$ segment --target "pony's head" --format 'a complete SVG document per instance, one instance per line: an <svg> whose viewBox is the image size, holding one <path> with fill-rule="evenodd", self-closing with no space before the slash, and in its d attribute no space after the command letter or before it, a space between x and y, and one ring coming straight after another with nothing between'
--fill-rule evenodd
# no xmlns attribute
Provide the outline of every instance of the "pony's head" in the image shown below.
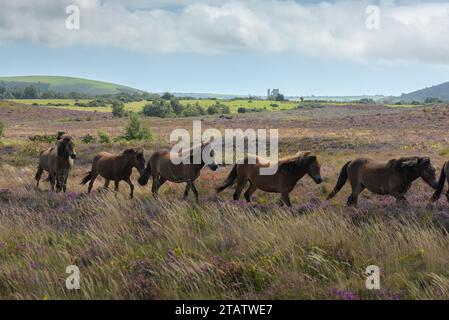
<svg viewBox="0 0 449 320"><path fill-rule="evenodd" d="M139 150L132 149L128 149L123 152L123 155L128 156L130 157L133 165L138 171L141 176L144 174L145 168L145 162L144 153L143 149L137 149Z"/></svg>
<svg viewBox="0 0 449 320"><path fill-rule="evenodd" d="M408 158L402 158L398 160L395 165L395 169L403 175L408 180L412 181L420 177L431 187L436 190L438 183L436 177L436 170L431 163L430 158L426 157L410 157Z"/></svg>
<svg viewBox="0 0 449 320"><path fill-rule="evenodd" d="M207 143L202 143L201 147L202 155L202 159L203 163L207 165L211 170L215 171L219 168L215 160L215 153L214 144L211 142L205 142Z"/></svg>
<svg viewBox="0 0 449 320"><path fill-rule="evenodd" d="M57 144L57 153L59 157L75 159L77 155L75 151L74 144L72 138L72 137L63 135L65 136L62 136L58 137Z"/></svg>
<svg viewBox="0 0 449 320"><path fill-rule="evenodd" d="M304 153L297 159L296 163L298 167L300 167L304 168L307 172L307 173L313 180L316 184L321 184L323 180L321 176L321 172L320 171L321 167L319 162L318 161L316 156L311 154L312 153L308 151Z"/></svg>

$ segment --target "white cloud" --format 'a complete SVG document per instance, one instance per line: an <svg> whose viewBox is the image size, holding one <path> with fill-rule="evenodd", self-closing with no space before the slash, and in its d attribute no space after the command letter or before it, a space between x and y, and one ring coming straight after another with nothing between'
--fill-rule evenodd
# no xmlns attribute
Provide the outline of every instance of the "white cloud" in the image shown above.
<svg viewBox="0 0 449 320"><path fill-rule="evenodd" d="M369 30L364 26L367 16L365 10L371 1L337 1L333 3L314 3L302 4L292 1L270 0L257 1L215 0L120 1L80 0L42 0L34 2L26 0L2 0L0 4L0 44L22 41L29 41L50 46L64 46L79 45L115 47L143 52L181 52L214 53L243 51L256 52L291 52L318 56L354 59L365 61L419 61L437 63L449 63L449 2L428 3L416 1L411 4L384 0L381 5L381 30ZM81 28L78 32L65 29L65 6L76 3L81 9Z"/></svg>

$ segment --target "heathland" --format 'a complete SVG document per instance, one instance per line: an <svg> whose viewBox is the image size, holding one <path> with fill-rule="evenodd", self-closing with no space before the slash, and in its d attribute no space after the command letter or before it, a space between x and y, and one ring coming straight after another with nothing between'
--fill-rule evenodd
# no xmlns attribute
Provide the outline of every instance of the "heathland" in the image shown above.
<svg viewBox="0 0 449 320"><path fill-rule="evenodd" d="M2 101L0 105L0 118L4 128L0 143L0 298L13 299L106 298L157 299L177 298L308 299L449 299L449 206L446 200L430 205L432 189L420 180L414 183L407 196L411 205L407 208L396 205L394 199L363 192L358 209L345 206L349 190L347 185L334 200L326 201L326 195L333 188L341 168L349 160L362 155L381 160L413 155L429 156L438 170L449 157L449 139L447 135L448 105L409 106L402 108L370 104L311 104L296 109L298 103L286 104L283 111L265 112L183 118L162 118L141 117L141 123L152 130L152 140L130 141L115 139L123 134L129 118L113 118L109 112L91 112L89 108L70 106L45 106ZM200 204L182 200L183 185L167 183L161 188L159 201L152 198L149 186L136 186L135 199L128 199L128 187L123 183L118 194L99 190L89 195L79 183L96 153L101 150L119 153L127 147L144 147L146 158L157 148L169 146L169 134L175 128L192 128L192 120L202 120L203 128L279 129L280 156L311 149L321 162L324 184L317 186L308 176L300 181L292 194L293 209L279 208L277 195L257 191L251 204L232 201L232 188L217 196L213 190L228 174L230 167L221 167L216 173L205 168L197 184L200 194ZM39 150L54 144L46 135L52 136L58 131L65 131L75 138L78 157L65 194L49 192L46 182L37 191L34 178ZM78 265L81 273L81 290L69 291L65 286L67 265ZM365 268L370 265L380 266L380 290L367 290L365 286ZM111 138L100 140L98 132ZM101 189L102 182L100 178L95 188ZM131 179L137 181L136 171Z"/></svg>

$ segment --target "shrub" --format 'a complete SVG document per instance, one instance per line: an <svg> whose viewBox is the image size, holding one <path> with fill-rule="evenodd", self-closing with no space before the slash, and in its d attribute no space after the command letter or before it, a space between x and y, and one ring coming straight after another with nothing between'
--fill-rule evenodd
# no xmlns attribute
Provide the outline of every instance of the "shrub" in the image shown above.
<svg viewBox="0 0 449 320"><path fill-rule="evenodd" d="M154 101L150 104L147 105L143 108L142 113L147 116L165 118L175 116L175 113L170 103L165 102L167 101L161 100L160 99Z"/></svg>
<svg viewBox="0 0 449 320"><path fill-rule="evenodd" d="M179 100L174 98L170 100L170 105L175 114L179 116L182 115L183 112L185 108L179 101Z"/></svg>
<svg viewBox="0 0 449 320"><path fill-rule="evenodd" d="M207 112L209 115L218 114L229 114L230 112L230 107L217 101L215 105L212 105L208 107Z"/></svg>
<svg viewBox="0 0 449 320"><path fill-rule="evenodd" d="M86 144L95 143L96 141L95 137L89 134L86 135L82 137L81 136L81 141Z"/></svg>
<svg viewBox="0 0 449 320"><path fill-rule="evenodd" d="M125 133L123 137L126 140L151 140L152 138L152 134L149 128L142 126L138 116L136 113L130 113L129 121L126 127L125 128Z"/></svg>
<svg viewBox="0 0 449 320"><path fill-rule="evenodd" d="M123 103L118 101L114 101L112 105L112 113L113 117L115 117L122 118L125 114L125 108Z"/></svg>
<svg viewBox="0 0 449 320"><path fill-rule="evenodd" d="M428 104L437 103L441 103L442 101L442 100L436 97L429 97L425 99L424 103Z"/></svg>
<svg viewBox="0 0 449 320"><path fill-rule="evenodd" d="M4 132L4 125L0 120L0 138L3 136Z"/></svg>
<svg viewBox="0 0 449 320"><path fill-rule="evenodd" d="M206 113L206 112L205 108L204 108L197 103L198 104L192 105L190 105L190 104L185 107L182 113L183 116L185 117L189 117L205 115Z"/></svg>
<svg viewBox="0 0 449 320"><path fill-rule="evenodd" d="M102 144L107 144L111 143L111 141L110 137L107 132L102 131L98 131L99 142Z"/></svg>
<svg viewBox="0 0 449 320"><path fill-rule="evenodd" d="M56 136L54 135L34 135L29 137L29 140L33 142L39 142L52 143L56 142Z"/></svg>
<svg viewBox="0 0 449 320"><path fill-rule="evenodd" d="M237 111L239 113L246 113L246 108L242 107L239 107Z"/></svg>

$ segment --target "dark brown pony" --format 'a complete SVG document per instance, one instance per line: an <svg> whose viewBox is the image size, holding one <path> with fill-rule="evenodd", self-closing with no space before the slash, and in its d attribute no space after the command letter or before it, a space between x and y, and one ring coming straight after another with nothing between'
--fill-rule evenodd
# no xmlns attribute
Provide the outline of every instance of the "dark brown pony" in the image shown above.
<svg viewBox="0 0 449 320"><path fill-rule="evenodd" d="M212 143L202 143L201 145L190 149L185 152L176 154L167 149L156 151L148 160L145 174L140 177L139 182L142 186L147 185L150 176L153 178L152 191L154 197L157 197L159 188L167 181L178 183L186 183L186 187L184 193L184 199L186 199L191 189L193 191L196 201L199 202L199 195L194 183L196 179L200 176L201 169L206 165L213 171L217 170L218 166L213 159L215 154ZM194 154L201 151L201 155L199 163L194 163ZM210 159L205 160L203 156L206 153L210 155Z"/></svg>
<svg viewBox="0 0 449 320"><path fill-rule="evenodd" d="M393 159L386 162L382 162L371 159L361 158L346 163L343 167L334 190L329 194L328 199L333 198L342 188L349 177L353 193L348 198L347 204L356 206L358 201L358 196L365 188L376 194L383 195L390 195L396 198L398 203L407 204L405 195L410 188L412 183L420 177L435 190L437 186L435 174L435 168L433 167L429 158L411 157L404 157L406 158Z"/></svg>
<svg viewBox="0 0 449 320"><path fill-rule="evenodd" d="M436 190L432 198L432 201L435 202L440 198L441 194L443 191L446 179L449 185L449 161L445 163L442 169L438 185ZM446 194L446 197L449 202L449 189Z"/></svg>
<svg viewBox="0 0 449 320"><path fill-rule="evenodd" d="M260 169L269 166L270 162L265 159L258 156L250 156L245 158L244 163L234 165L229 175L222 185L216 189L218 193L222 191L233 184L237 181L236 189L233 196L234 200L238 200L243 190L249 181L250 184L244 195L246 200L250 203L252 194L258 189L268 192L281 194L281 204L285 204L290 207L291 205L289 195L297 183L303 176L307 174L313 179L315 183L319 184L323 181L320 172L320 165L316 157L309 152L299 152L295 155L284 159L279 160L277 164L277 171L272 175L260 175ZM255 161L249 162L249 157L256 157Z"/></svg>
<svg viewBox="0 0 449 320"><path fill-rule="evenodd" d="M80 184L83 185L90 181L88 188L88 192L91 192L94 182L98 175L102 176L105 180L104 188L108 189L110 181L113 180L115 184L115 191L118 191L119 182L123 180L129 185L131 190L130 197L133 198L134 185L131 181L130 177L132 173L132 169L136 168L139 172L141 176L144 172L145 168L145 162L143 150L126 149L121 155L115 155L105 152L98 153L94 158L91 171L89 171Z"/></svg>
<svg viewBox="0 0 449 320"><path fill-rule="evenodd" d="M74 149L74 144L70 136L60 135L55 146L49 148L41 152L39 158L38 169L34 179L37 181L36 186L39 187L39 184L43 171L47 171L49 174L48 178L53 192L56 184L56 191L66 191L67 185L67 181L70 169L73 167L73 161L76 157L76 153Z"/></svg>

